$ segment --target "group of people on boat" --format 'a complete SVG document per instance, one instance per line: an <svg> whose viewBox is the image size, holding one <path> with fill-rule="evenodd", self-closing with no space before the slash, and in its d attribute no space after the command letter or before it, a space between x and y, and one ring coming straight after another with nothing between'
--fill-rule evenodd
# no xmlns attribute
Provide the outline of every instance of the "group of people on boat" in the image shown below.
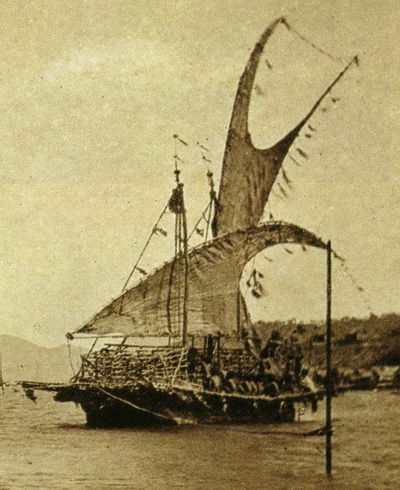
<svg viewBox="0 0 400 490"><path fill-rule="evenodd" d="M293 332L289 338L283 338L279 332L274 329L264 346L259 338L250 337L246 332L243 336L244 348L242 352L250 361L246 368L238 372L226 358L222 364L213 358L213 352L210 346L212 339L208 340L206 352L201 356L196 348L190 348L188 354L188 369L189 377L193 377L200 364L204 390L223 391L230 393L238 393L246 395L265 395L274 397L283 392L287 393L300 392L316 392L316 387L303 361L304 357L302 347L297 332Z"/></svg>

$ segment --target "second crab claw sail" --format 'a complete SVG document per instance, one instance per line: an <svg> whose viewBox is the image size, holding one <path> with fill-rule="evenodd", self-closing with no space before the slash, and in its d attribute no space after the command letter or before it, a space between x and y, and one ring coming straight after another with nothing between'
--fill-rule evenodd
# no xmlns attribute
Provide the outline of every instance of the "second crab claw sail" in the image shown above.
<svg viewBox="0 0 400 490"><path fill-rule="evenodd" d="M252 142L248 123L250 102L256 74L261 56L268 41L276 28L282 24L288 26L287 21L282 16L272 23L264 32L255 46L244 71L240 79L229 128L224 156L219 194L213 222L213 235L217 236L254 225L258 223L262 215L271 190L285 158L293 143L303 127L309 120L323 100L353 63L357 63L357 57L354 57L325 90L305 117L285 136L272 147L265 149L256 148Z"/></svg>

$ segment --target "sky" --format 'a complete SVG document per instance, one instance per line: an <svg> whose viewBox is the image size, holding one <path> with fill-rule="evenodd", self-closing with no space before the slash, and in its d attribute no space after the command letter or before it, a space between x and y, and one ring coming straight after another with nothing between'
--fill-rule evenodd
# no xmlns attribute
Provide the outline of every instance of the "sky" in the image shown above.
<svg viewBox="0 0 400 490"><path fill-rule="evenodd" d="M294 185L284 200L272 195L269 208L275 217L301 225L332 243L336 251L347 259L348 270L335 263L334 276L333 316L338 317L400 312L398 300L400 285L399 225L400 169L398 158L400 48L399 44L400 6L393 0L282 1L274 0L178 1L72 0L63 3L50 0L3 0L0 5L0 42L3 47L0 74L0 100L2 105L0 159L1 290L0 307L0 334L17 335L43 345L63 344L65 332L75 330L119 293L173 187L174 132L190 144L179 148L190 226L197 220L207 203L207 181L196 143L200 142L211 150L208 155L218 184L229 121L237 84L252 48L267 25L282 14L301 33L325 51L343 60L339 63L312 48L280 26L265 53L272 70L264 62L255 80L261 89L253 95L249 124L254 142L260 147L269 147L297 123L347 61L358 53L361 66L351 69L334 91L335 104L329 98L311 121L317 130L309 140L303 134L295 144L309 155L299 168L288 160L283 165ZM319 250L304 252L292 245L290 254L280 246L259 257L244 271L247 275L254 266L264 274L265 296L257 301L245 292L253 319L320 319L324 317L325 255ZM149 270L171 257L171 239L157 236L141 264ZM162 225L168 230L173 220L168 215Z"/></svg>

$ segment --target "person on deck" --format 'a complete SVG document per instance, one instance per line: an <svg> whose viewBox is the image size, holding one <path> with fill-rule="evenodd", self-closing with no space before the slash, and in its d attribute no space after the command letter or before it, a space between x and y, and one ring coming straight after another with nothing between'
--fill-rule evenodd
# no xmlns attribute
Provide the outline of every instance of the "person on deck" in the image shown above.
<svg viewBox="0 0 400 490"><path fill-rule="evenodd" d="M244 345L245 349L247 353L251 356L256 359L260 359L260 340L254 337L249 337L248 331L243 333Z"/></svg>
<svg viewBox="0 0 400 490"><path fill-rule="evenodd" d="M281 345L282 341L281 337L278 331L274 330L271 334L270 338L267 342L265 346L261 351L260 356L264 359L273 358L279 346Z"/></svg>

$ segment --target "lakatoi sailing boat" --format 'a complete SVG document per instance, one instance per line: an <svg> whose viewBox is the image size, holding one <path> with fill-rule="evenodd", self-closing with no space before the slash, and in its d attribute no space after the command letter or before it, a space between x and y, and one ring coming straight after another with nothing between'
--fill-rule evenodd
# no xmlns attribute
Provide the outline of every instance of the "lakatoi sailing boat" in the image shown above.
<svg viewBox="0 0 400 490"><path fill-rule="evenodd" d="M245 302L240 290L240 280L245 265L262 250L280 244L295 244L326 249L326 244L312 233L293 224L278 221L260 222L273 185L292 144L323 100L356 59L352 60L328 87L309 112L284 138L267 150L254 147L249 133L248 120L250 100L261 55L268 40L279 24L291 29L285 18L279 18L265 30L252 53L239 83L228 134L218 197L215 191L211 171L208 175L211 188L207 222L214 237L193 248L189 248L184 190L177 164L175 171L176 185L166 206L175 216L175 255L166 263L129 289L129 277L122 294L69 337L94 335L96 339L113 336L97 351L95 345L83 359L79 372L67 385L24 383L24 387L56 391L56 401L71 401L81 404L90 425L135 425L151 423L254 421L268 422L294 420L296 402L315 404L323 392L309 382L304 384L305 373L301 365L301 350L294 337L289 344L280 338L279 332L274 332L265 347L260 345L260 340L251 325ZM253 274L252 285L255 297L260 294L259 278ZM151 235L163 230L157 223ZM114 340L118 334L122 341Z"/></svg>

